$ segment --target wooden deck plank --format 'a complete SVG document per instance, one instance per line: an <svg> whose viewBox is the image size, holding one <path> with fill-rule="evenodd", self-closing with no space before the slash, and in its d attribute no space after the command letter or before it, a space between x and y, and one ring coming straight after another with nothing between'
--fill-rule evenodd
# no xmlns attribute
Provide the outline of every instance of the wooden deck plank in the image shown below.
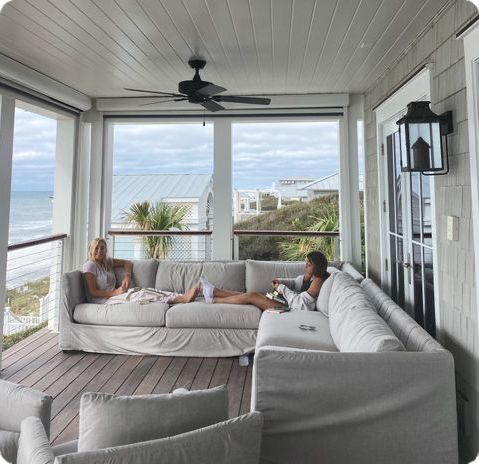
<svg viewBox="0 0 479 464"><path fill-rule="evenodd" d="M235 359L233 363L229 378L227 383L229 400L229 417L235 417L239 415L241 401L243 394L244 385L247 371L247 367L243 367L239 365L238 359Z"/></svg>
<svg viewBox="0 0 479 464"><path fill-rule="evenodd" d="M231 370L233 363L233 358L221 358L218 362L215 370L211 379L209 386L209 388L226 384L228 380Z"/></svg>
<svg viewBox="0 0 479 464"><path fill-rule="evenodd" d="M23 379L21 383L26 386L33 387L42 390L47 388L50 384L55 382L59 379L82 359L87 355L83 352L67 353L59 352L56 361L52 359L48 365L42 369L38 369Z"/></svg>
<svg viewBox="0 0 479 464"><path fill-rule="evenodd" d="M152 392L156 394L161 393L167 393L171 392L186 363L188 358L178 357L174 358L157 384Z"/></svg>
<svg viewBox="0 0 479 464"><path fill-rule="evenodd" d="M54 397L52 409L51 438L55 445L78 438L78 414L81 395L87 391L100 391L119 394L136 394L167 393L177 388L198 389L210 388L227 383L230 399L229 411L231 415L248 412L250 403L251 367L239 367L238 358L192 358L112 355L78 352L64 353L57 346L58 335L44 329L21 342L21 346L8 350L4 353L7 365L3 374L16 382L46 392Z"/></svg>
<svg viewBox="0 0 479 464"><path fill-rule="evenodd" d="M156 357L152 356L144 356L141 360L116 392L116 394L121 395L132 395L135 391L141 382L148 373L156 361Z"/></svg>
<svg viewBox="0 0 479 464"><path fill-rule="evenodd" d="M101 355L85 355L79 362L75 364L57 380L52 381L48 376L43 379L37 384L34 387L41 390L55 398L56 397L71 384L85 371L89 368L89 366Z"/></svg>
<svg viewBox="0 0 479 464"><path fill-rule="evenodd" d="M23 357L18 359L13 363L8 366L4 366L2 370L2 378L7 379L11 377L16 373L25 367L35 363L38 358L44 355L44 353L52 348L56 348L57 342L56 336L49 339L41 346L41 350L34 350L24 354Z"/></svg>
<svg viewBox="0 0 479 464"><path fill-rule="evenodd" d="M8 376L3 377L7 380L18 383L22 383L23 379L32 373L39 369L45 368L48 365L50 361L58 355L58 348L55 343L55 345L51 347L40 355L36 357L33 361L28 364L23 366L22 368Z"/></svg>
<svg viewBox="0 0 479 464"><path fill-rule="evenodd" d="M251 399L252 377L252 366L250 365L247 369L246 377L243 390L243 394L241 399L241 403L240 407L239 414L240 415L246 414L250 412L251 404Z"/></svg>
<svg viewBox="0 0 479 464"><path fill-rule="evenodd" d="M51 417L52 419L73 399L88 385L95 376L100 375L101 371L105 369L108 364L112 359L114 355L100 355L95 361L76 378L74 382L71 383L56 396L52 404Z"/></svg>
<svg viewBox="0 0 479 464"><path fill-rule="evenodd" d="M218 358L204 358L203 361L191 386L191 390L195 390L206 389L208 388L215 369L218 362Z"/></svg>
<svg viewBox="0 0 479 464"><path fill-rule="evenodd" d="M2 364L7 359L20 351L28 345L29 345L38 339L47 335L51 330L44 328L26 338L20 341L9 348L2 353Z"/></svg>
<svg viewBox="0 0 479 464"><path fill-rule="evenodd" d="M127 356L113 356L101 370L98 374L93 377L80 391L67 402L61 411L61 415L59 412L54 418L52 410L51 433L51 439L55 440L78 414L81 397L85 392L96 392L101 391L102 387L127 360ZM56 399L54 403L58 400Z"/></svg>
<svg viewBox="0 0 479 464"><path fill-rule="evenodd" d="M136 389L134 393L138 395L147 394L151 394L157 384L172 361L174 359L171 357L158 357L150 370L145 376Z"/></svg>
<svg viewBox="0 0 479 464"><path fill-rule="evenodd" d="M171 390L174 390L180 388L190 389L196 375L200 367L202 362L202 358L188 358L186 364L175 383Z"/></svg>

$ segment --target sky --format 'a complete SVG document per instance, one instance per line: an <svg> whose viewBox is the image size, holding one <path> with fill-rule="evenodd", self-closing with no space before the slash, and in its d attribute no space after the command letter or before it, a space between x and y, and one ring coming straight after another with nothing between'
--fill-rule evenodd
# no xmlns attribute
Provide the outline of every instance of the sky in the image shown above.
<svg viewBox="0 0 479 464"><path fill-rule="evenodd" d="M338 141L338 126L336 122L277 122L273 123L234 123L232 130L233 158L233 188L238 189L271 188L272 184L281 178L293 176L305 176L318 179L337 172L339 168ZM190 123L186 124L145 124L139 125L117 124L114 131L114 174L197 173L213 173L213 124ZM14 151L12 181L12 191L53 191L55 157L56 121L43 116L17 109L15 123Z"/></svg>

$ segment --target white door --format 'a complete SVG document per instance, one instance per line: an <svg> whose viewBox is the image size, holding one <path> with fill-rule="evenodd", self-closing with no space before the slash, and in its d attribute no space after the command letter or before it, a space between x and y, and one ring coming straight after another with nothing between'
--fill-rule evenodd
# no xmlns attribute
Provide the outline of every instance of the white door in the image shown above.
<svg viewBox="0 0 479 464"><path fill-rule="evenodd" d="M433 257L432 190L432 177L414 173L401 173L399 137L396 122L401 115L397 115L383 125L383 143L385 183L385 190L383 210L387 237L387 260L386 267L391 297L431 334L435 336L434 266Z"/></svg>

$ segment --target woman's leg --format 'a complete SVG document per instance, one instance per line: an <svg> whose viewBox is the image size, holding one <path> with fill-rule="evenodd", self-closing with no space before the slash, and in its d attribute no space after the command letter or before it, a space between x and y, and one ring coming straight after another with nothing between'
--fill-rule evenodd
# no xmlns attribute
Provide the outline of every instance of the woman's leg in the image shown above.
<svg viewBox="0 0 479 464"><path fill-rule="evenodd" d="M198 286L191 288L184 293L177 296L174 299L171 303L188 303L194 301L198 295L200 290Z"/></svg>
<svg viewBox="0 0 479 464"><path fill-rule="evenodd" d="M234 295L223 297L217 297L215 292L215 296L212 303L217 303L236 304L245 305L250 304L256 306L262 310L277 308L282 306L286 307L286 306L276 301L270 300L265 296L259 293L255 292L248 293L239 293Z"/></svg>
<svg viewBox="0 0 479 464"><path fill-rule="evenodd" d="M243 292L234 291L225 289L221 289L216 287L214 289L214 297L226 297L243 294Z"/></svg>

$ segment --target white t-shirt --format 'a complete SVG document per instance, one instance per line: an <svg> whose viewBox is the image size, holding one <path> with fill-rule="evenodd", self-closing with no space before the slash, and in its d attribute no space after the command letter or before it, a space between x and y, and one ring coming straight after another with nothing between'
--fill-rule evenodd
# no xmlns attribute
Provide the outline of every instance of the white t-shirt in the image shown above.
<svg viewBox="0 0 479 464"><path fill-rule="evenodd" d="M112 269L108 270L94 262L89 260L83 265L82 269L82 273L90 273L94 275L96 279L96 285L98 290L110 291L115 290L116 286L116 278L114 273ZM88 295L88 301L91 303L104 303L109 299L106 297L100 297L96 298Z"/></svg>

